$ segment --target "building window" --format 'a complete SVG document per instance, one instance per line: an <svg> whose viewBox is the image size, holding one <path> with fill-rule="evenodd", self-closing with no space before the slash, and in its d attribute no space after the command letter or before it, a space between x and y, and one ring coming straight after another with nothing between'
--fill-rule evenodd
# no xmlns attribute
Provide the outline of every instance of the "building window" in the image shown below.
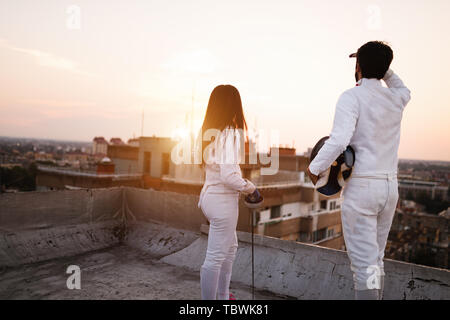
<svg viewBox="0 0 450 320"><path fill-rule="evenodd" d="M281 215L281 206L275 206L271 207L270 215L270 219L272 219L279 218Z"/></svg>
<svg viewBox="0 0 450 320"><path fill-rule="evenodd" d="M336 201L330 201L330 210L335 210L336 208Z"/></svg>
<svg viewBox="0 0 450 320"><path fill-rule="evenodd" d="M334 235L334 229L328 229L327 232L327 238L333 237Z"/></svg>
<svg viewBox="0 0 450 320"><path fill-rule="evenodd" d="M324 200L320 201L320 207L321 209L325 209L326 211L327 207L327 200Z"/></svg>
<svg viewBox="0 0 450 320"><path fill-rule="evenodd" d="M316 242L325 239L326 235L326 228L322 228L324 229L317 230L312 233L312 242Z"/></svg>

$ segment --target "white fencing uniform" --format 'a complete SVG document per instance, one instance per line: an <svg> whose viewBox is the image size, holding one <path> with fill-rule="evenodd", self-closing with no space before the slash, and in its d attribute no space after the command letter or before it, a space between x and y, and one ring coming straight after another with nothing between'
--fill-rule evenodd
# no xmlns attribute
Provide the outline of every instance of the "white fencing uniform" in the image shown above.
<svg viewBox="0 0 450 320"><path fill-rule="evenodd" d="M399 78L390 68L383 79L388 87L383 87L380 80L363 78L358 82L357 86L344 92L339 99L337 103L333 127L330 136L308 168L314 175L319 175L326 170L345 149L349 144L354 148L356 157L352 176L343 190L342 220L344 237L354 276L355 290L367 290L372 288L368 283L372 274L373 266L378 267L379 275L384 276L383 261L385 247L398 199L397 171L398 161L397 155L400 137L400 128L403 110L410 99L410 92Z"/></svg>
<svg viewBox="0 0 450 320"><path fill-rule="evenodd" d="M236 234L236 229L238 218L238 210L239 192L252 193L256 188L250 181L243 179L239 165L240 156L240 138L238 130L227 129L215 140L214 145L208 156L211 163L205 165L206 175L205 182L200 195L199 205L210 224L206 257L201 269L201 283L202 299L213 300L217 298L223 300L229 298L229 287L234 259L238 245Z"/></svg>

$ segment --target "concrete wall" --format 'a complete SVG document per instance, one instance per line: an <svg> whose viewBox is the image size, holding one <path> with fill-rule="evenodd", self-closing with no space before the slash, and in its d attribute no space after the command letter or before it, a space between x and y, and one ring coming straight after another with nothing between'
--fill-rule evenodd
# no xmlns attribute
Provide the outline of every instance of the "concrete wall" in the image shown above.
<svg viewBox="0 0 450 320"><path fill-rule="evenodd" d="M301 299L352 299L354 295L352 276L346 252L322 247L257 235L255 235L255 279L257 288ZM126 196L130 208L139 222L130 231L126 243L158 256L164 256L161 261L167 263L192 269L198 271L205 257L207 242L207 236L197 236L198 224L206 221L197 205L198 196L157 191L127 188ZM385 299L450 299L450 271L432 268L390 260L386 260L385 268L387 273ZM240 282L251 285L251 242L250 233L238 232L240 244L234 266L232 280ZM241 204L238 228L249 221L249 213ZM150 227L155 220L164 223L154 227ZM146 227L142 226L142 221L146 221ZM167 246L162 246L165 241Z"/></svg>
<svg viewBox="0 0 450 320"><path fill-rule="evenodd" d="M117 174L134 174L139 173L138 162L137 160L133 160L117 158L110 158L114 164L115 165L115 169L114 173Z"/></svg>
<svg viewBox="0 0 450 320"><path fill-rule="evenodd" d="M121 243L137 248L154 256L162 262L199 271L206 253L207 237L199 234L199 225L206 221L197 205L198 196L129 188L104 189L0 194L0 267L13 266L78 254L88 251L109 247ZM352 278L347 254L342 251L255 235L255 288L301 299L353 299ZM390 260L386 260L386 299L450 299L450 271L432 268ZM231 280L251 285L251 238L249 233L237 232L240 242ZM249 215L242 215L241 219L248 219Z"/></svg>
<svg viewBox="0 0 450 320"><path fill-rule="evenodd" d="M10 267L19 266L25 264L49 260L64 257L68 257L92 251L107 248L120 243L121 228L116 221L111 220L107 221L45 228L41 230L30 230L4 233L0 231L0 267Z"/></svg>
<svg viewBox="0 0 450 320"><path fill-rule="evenodd" d="M255 287L260 290L267 290L282 295L303 299L353 299L354 295L352 276L346 252L322 247L277 239L259 235L255 235ZM450 299L450 271L389 260L385 260L386 278L384 299ZM202 236L184 249L163 258L162 262L185 267L198 271L204 259L207 245L207 236ZM232 280L251 285L251 234L238 231L239 247L233 269ZM205 227L205 233L209 228Z"/></svg>
<svg viewBox="0 0 450 320"><path fill-rule="evenodd" d="M110 159L114 158L132 160L136 161L138 160L139 152L139 147L132 146L128 145L109 145L107 149L107 155Z"/></svg>
<svg viewBox="0 0 450 320"><path fill-rule="evenodd" d="M113 214L121 207L122 198L121 197L123 188L110 188L106 189L68 190L40 192L5 193L0 195L0 227L2 231L34 230L49 227L103 221L101 220L112 219Z"/></svg>
<svg viewBox="0 0 450 320"><path fill-rule="evenodd" d="M105 177L74 175L52 172L46 172L38 169L36 180L37 189L42 187L58 189L65 189L65 185L86 188L112 188L122 186L133 186L138 187L142 185L142 181L140 176L138 177L126 179L115 179L112 177Z"/></svg>
<svg viewBox="0 0 450 320"><path fill-rule="evenodd" d="M0 195L0 267L11 266L69 256L108 247L119 243L121 238L121 229L119 220L113 218L115 214L119 217L122 206L123 188L112 188L108 189L74 190L41 192L29 192Z"/></svg>
<svg viewBox="0 0 450 320"><path fill-rule="evenodd" d="M115 174L126 173L142 173L139 170L138 163L139 151L139 147L132 146L126 145L108 145L107 156L111 159L115 166Z"/></svg>
<svg viewBox="0 0 450 320"><path fill-rule="evenodd" d="M202 223L206 223L206 219L201 210L197 207L199 197L195 195L182 194L171 192L163 192L159 191L134 188L126 188L126 197L128 206L131 211L137 220L145 222L160 221L176 228L198 231Z"/></svg>
<svg viewBox="0 0 450 320"><path fill-rule="evenodd" d="M137 220L145 222L151 222L158 221L174 227L187 230L198 231L201 225L207 223L206 219L198 205L199 196L193 194L179 193L167 191L158 191L150 189L144 189L127 187L125 192L128 206L130 210ZM249 209L245 207L242 200L239 201L239 214L237 230L250 232L251 221L251 217Z"/></svg>

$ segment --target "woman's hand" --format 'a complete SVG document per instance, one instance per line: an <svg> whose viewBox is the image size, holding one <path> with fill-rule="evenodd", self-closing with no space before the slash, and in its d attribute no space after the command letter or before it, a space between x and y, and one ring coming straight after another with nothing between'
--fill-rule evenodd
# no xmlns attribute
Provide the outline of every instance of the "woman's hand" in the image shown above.
<svg viewBox="0 0 450 320"><path fill-rule="evenodd" d="M255 204L260 202L264 199L263 198L260 193L258 189L254 189L256 190L254 192L250 194L245 197L245 202L252 204Z"/></svg>

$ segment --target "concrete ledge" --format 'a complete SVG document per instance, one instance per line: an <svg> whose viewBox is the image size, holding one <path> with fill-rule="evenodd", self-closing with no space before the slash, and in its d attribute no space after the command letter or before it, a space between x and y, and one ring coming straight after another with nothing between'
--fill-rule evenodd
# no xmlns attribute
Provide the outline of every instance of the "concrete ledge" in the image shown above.
<svg viewBox="0 0 450 320"><path fill-rule="evenodd" d="M36 192L8 193L0 194L0 231L7 232L16 232L19 230L26 230L40 228L49 228L64 225L72 225L102 221L112 219L114 214L122 208L122 201L124 192L124 188L111 188L107 189L69 190L56 191Z"/></svg>
<svg viewBox="0 0 450 320"><path fill-rule="evenodd" d="M198 272L204 260L207 246L207 237L198 232L199 226L206 234L210 228L201 225L205 220L197 206L197 196L128 188L21 193L0 195L0 267L12 267L35 262L76 255L113 246L122 243L159 258L161 262L189 268ZM304 299L352 299L354 294L352 276L346 252L258 235L254 235L256 289L265 290L281 295ZM385 261L386 276L385 299L450 299L450 271L390 260ZM231 280L247 285L251 285L251 233L238 232L239 246Z"/></svg>
<svg viewBox="0 0 450 320"><path fill-rule="evenodd" d="M206 221L205 217L197 205L199 196L197 195L183 194L172 192L149 190L127 187L125 191L127 204L130 210L136 219L141 222L151 222L156 220L176 228L198 232L199 226Z"/></svg>
<svg viewBox="0 0 450 320"><path fill-rule="evenodd" d="M46 228L13 232L0 232L0 267L10 267L58 258L67 257L116 245L120 242L122 228L116 220L112 220L95 223L61 226L50 228Z"/></svg>
<svg viewBox="0 0 450 320"><path fill-rule="evenodd" d="M290 296L300 299L354 299L353 282L348 258L345 251L331 249L258 235L254 235L255 287L262 290L267 290L281 295ZM450 271L390 260L385 260L385 267L386 274L385 299L450 299ZM164 257L161 261L199 271L205 257L207 244L207 236L202 236L188 247L170 256ZM239 245L233 270L232 280L251 285L251 234L243 232L237 232ZM208 226L204 225L200 228L203 233L208 233Z"/></svg>
<svg viewBox="0 0 450 320"><path fill-rule="evenodd" d="M349 267L339 259L339 252L334 250L321 252L321 247L309 246L257 235L255 239L254 255L255 259L255 287L260 290L266 290L281 295L293 297L299 299L353 299L352 278ZM205 257L207 244L207 236L202 236L189 247L169 256L164 257L161 261L166 263L189 268L193 270L199 271ZM238 232L239 246L233 268L232 280L251 286L251 234L243 232Z"/></svg>

